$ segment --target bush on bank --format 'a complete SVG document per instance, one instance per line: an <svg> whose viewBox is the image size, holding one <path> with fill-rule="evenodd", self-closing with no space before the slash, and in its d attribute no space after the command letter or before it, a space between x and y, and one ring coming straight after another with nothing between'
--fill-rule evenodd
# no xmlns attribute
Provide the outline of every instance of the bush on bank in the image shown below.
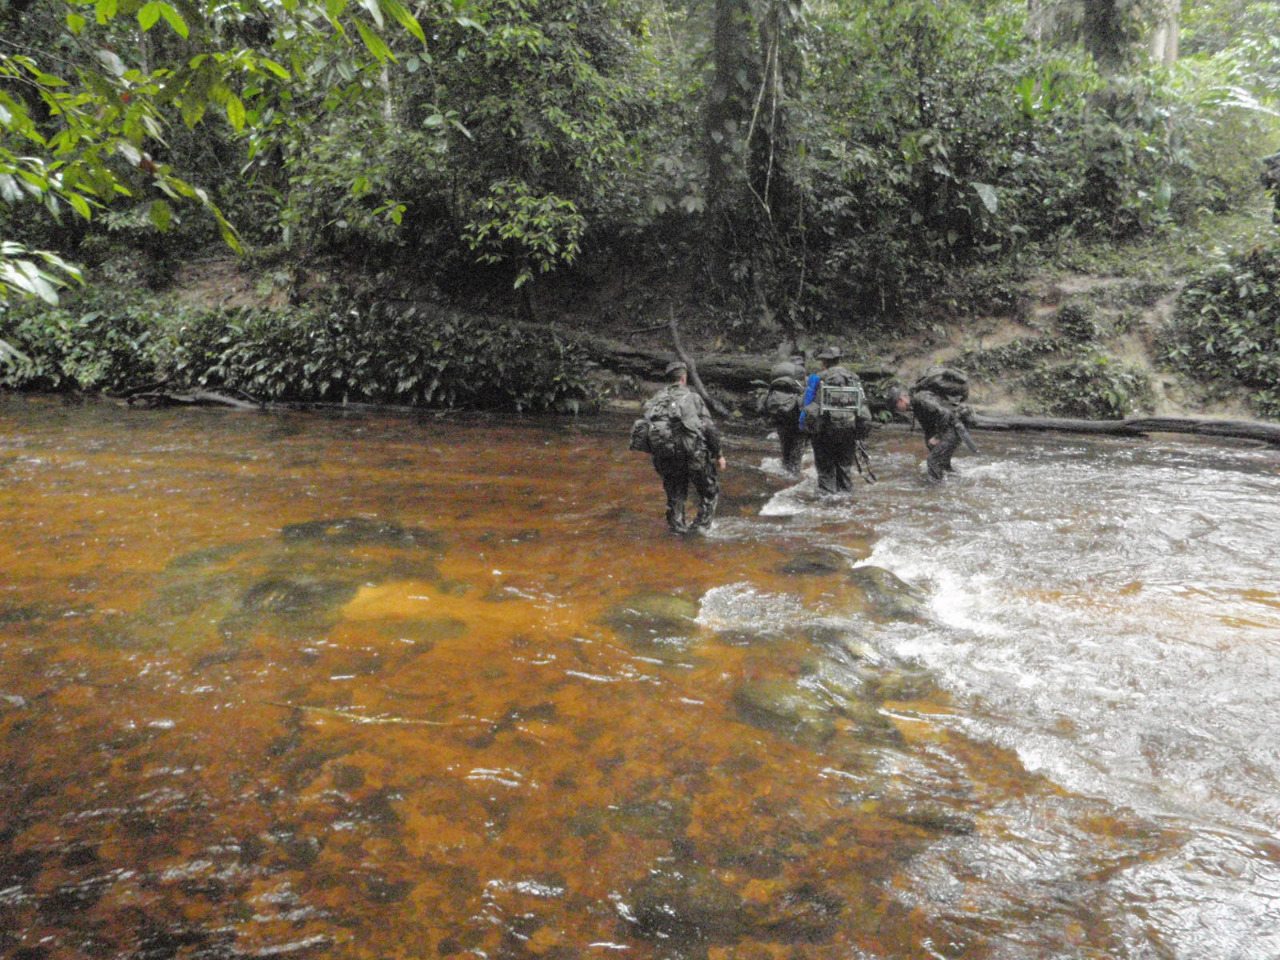
<svg viewBox="0 0 1280 960"><path fill-rule="evenodd" d="M161 314L158 309L145 307L106 307L91 309L25 307L0 317L0 337L25 355L25 359L0 360L0 387L36 391L99 391L117 394L159 384L175 390L195 388L240 390L264 402L362 402L430 408L472 408L526 412L576 412L598 401L586 377L589 355L580 343L551 333L433 308L394 309L382 303L361 311L326 308L245 308Z"/></svg>
<svg viewBox="0 0 1280 960"><path fill-rule="evenodd" d="M1173 318L1163 329L1159 345L1163 359L1177 369L1206 384L1223 381L1238 384L1250 390L1249 400L1260 415L1280 418L1280 242L1232 256L1210 272L1185 287L1178 300Z"/></svg>

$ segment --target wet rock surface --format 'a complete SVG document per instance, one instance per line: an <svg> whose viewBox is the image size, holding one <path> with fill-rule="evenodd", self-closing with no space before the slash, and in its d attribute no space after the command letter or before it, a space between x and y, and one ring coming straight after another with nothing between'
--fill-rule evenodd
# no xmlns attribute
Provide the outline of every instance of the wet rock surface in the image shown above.
<svg viewBox="0 0 1280 960"><path fill-rule="evenodd" d="M636 933L645 938L659 940L680 946L710 942L726 943L738 940L749 932L756 918L749 904L734 892L710 870L697 864L683 864L655 870L632 890L629 899L630 919Z"/></svg>
<svg viewBox="0 0 1280 960"><path fill-rule="evenodd" d="M928 596L922 589L906 582L889 570L871 565L861 565L848 572L847 580L862 590L869 604L868 615L883 620L924 620L929 618Z"/></svg>
<svg viewBox="0 0 1280 960"><path fill-rule="evenodd" d="M666 640L686 640L698 633L699 627L697 622L700 606L698 601L681 596L657 591L642 591L634 594L605 613L600 622L618 632L629 644L647 646Z"/></svg>

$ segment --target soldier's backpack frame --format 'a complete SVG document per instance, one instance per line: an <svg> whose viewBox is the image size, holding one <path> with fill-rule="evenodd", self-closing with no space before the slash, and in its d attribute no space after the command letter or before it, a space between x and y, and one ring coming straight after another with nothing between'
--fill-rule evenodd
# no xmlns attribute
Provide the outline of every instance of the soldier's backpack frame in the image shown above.
<svg viewBox="0 0 1280 960"><path fill-rule="evenodd" d="M866 403L865 390L859 380L849 384L839 385L820 382L814 400L805 408L804 425L805 432L818 433L828 429L855 429L858 425L860 414Z"/></svg>

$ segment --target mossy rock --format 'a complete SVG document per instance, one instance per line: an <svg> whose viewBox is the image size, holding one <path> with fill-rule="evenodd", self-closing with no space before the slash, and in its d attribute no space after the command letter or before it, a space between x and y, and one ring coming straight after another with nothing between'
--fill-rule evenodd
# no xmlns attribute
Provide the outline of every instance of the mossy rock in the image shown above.
<svg viewBox="0 0 1280 960"><path fill-rule="evenodd" d="M847 580L860 589L868 605L868 614L876 620L924 620L929 618L929 597L923 590L903 580L887 569L869 565L862 565L850 570Z"/></svg>
<svg viewBox="0 0 1280 960"><path fill-rule="evenodd" d="M617 632L627 641L635 645L648 645L675 638L687 638L696 634L699 628L696 619L701 608L698 602L681 596L653 591L644 591L635 594L607 611L601 622Z"/></svg>
<svg viewBox="0 0 1280 960"><path fill-rule="evenodd" d="M752 725L781 735L807 745L819 746L829 741L836 733L835 713L818 692L789 679L775 678L771 679L755 679L744 682L734 692L733 701L743 719Z"/></svg>
<svg viewBox="0 0 1280 960"><path fill-rule="evenodd" d="M820 548L804 551L792 557L781 566L780 572L792 576L831 576L850 569L850 559L843 554L833 549Z"/></svg>
<svg viewBox="0 0 1280 960"><path fill-rule="evenodd" d="M443 550L442 540L436 532L415 527L405 527L391 522L358 517L341 518L311 521L284 526L279 537L286 543L322 543L343 546L376 546L425 548L435 550Z"/></svg>

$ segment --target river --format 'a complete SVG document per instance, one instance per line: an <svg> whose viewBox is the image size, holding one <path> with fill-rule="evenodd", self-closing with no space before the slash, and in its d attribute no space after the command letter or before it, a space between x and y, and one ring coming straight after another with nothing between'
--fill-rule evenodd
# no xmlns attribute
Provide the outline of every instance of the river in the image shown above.
<svg viewBox="0 0 1280 960"><path fill-rule="evenodd" d="M1273 557L1280 538L1280 452L1264 447L1157 437L1139 441L986 433L941 486L922 481L920 434L886 427L870 442L877 482L827 501L779 474L776 452L759 428L729 426L721 514L709 537L683 540L665 532L659 483L646 457L626 451L626 417L551 419L133 410L0 395L0 954L12 958L619 958L687 960L1272 960L1280 956L1280 738L1270 713L1280 682L1280 602Z"/></svg>

